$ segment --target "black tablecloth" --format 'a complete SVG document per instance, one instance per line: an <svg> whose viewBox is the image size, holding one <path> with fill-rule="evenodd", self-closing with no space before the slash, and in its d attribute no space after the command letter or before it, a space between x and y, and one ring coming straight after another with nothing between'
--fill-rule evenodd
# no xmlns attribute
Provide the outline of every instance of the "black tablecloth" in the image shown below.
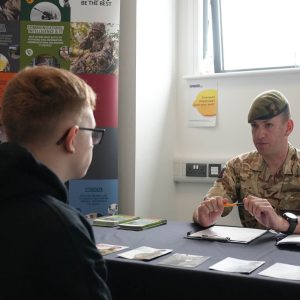
<svg viewBox="0 0 300 300"><path fill-rule="evenodd" d="M105 243L129 246L125 251L142 246L174 250L168 256L177 253L191 254L211 257L196 268L182 268L159 265L158 262L168 257L164 256L147 262L126 259L117 257L120 252L114 253L104 256L108 269L108 284L112 292L113 299L201 299L207 294L211 300L220 297L227 299L260 299L264 297L279 299L284 299L288 296L300 297L300 282L296 281L271 278L258 275L258 273L277 262L300 266L300 247L294 246L286 246L280 248L275 245L276 240L273 234L267 233L248 244L223 243L218 241L192 240L184 238L188 231L201 230L195 224L175 221L170 221L165 225L141 231L131 231L114 228L93 227L97 243ZM227 257L231 257L239 259L266 261L263 265L250 274L238 274L209 270L209 266Z"/></svg>

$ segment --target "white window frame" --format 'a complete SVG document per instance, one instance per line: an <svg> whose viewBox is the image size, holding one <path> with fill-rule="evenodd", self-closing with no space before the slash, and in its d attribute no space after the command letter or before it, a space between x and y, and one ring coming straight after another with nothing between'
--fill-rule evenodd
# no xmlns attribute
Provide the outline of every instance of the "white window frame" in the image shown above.
<svg viewBox="0 0 300 300"><path fill-rule="evenodd" d="M211 74L239 72L256 71L262 71L286 69L292 69L298 67L297 65L269 67L229 70L224 70L223 57L222 40L221 27L220 20L218 14L220 11L219 0L212 0L214 12L212 16L211 24L213 32L213 48L212 53L205 57L205 41L208 38L207 31L205 28L205 24L200 24L200 20L205 21L204 13L205 9L205 4L210 5L211 0L194 0L193 3L194 7L193 14L193 25L194 41L193 45L194 61L194 74L197 73L203 75Z"/></svg>

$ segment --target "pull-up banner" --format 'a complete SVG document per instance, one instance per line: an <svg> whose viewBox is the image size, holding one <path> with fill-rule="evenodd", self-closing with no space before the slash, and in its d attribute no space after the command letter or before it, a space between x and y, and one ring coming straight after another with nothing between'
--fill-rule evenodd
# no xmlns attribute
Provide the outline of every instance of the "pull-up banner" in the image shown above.
<svg viewBox="0 0 300 300"><path fill-rule="evenodd" d="M6 84L19 70L27 66L46 65L69 70L85 80L97 93L97 104L95 115L97 127L105 128L106 132L102 144L94 147L94 158L85 179L73 180L68 183L69 189L69 204L86 214L95 212L101 215L105 215L116 211L118 206L117 135L118 131L118 89L120 0L54 0L50 1L36 0L5 0L0 2L0 98L2 94Z"/></svg>

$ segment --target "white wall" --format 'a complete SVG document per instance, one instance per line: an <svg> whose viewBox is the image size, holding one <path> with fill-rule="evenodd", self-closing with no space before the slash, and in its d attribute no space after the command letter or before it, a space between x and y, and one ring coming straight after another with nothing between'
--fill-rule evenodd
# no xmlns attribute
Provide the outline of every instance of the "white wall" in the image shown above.
<svg viewBox="0 0 300 300"><path fill-rule="evenodd" d="M202 83L216 79L218 83L219 103L216 128L187 128L187 111L189 98L187 81L182 78L193 73L192 58L193 48L191 30L191 18L186 12L191 6L192 0L139 0L122 0L121 5L120 71L119 116L119 136L120 208L122 212L148 216L160 216L172 219L190 221L193 210L208 190L211 184L187 183L173 183L173 160L179 156L194 159L223 159L253 149L249 124L247 124L247 114L251 101L255 95L267 89L279 89L289 98L295 123L295 129L291 136L291 143L300 148L300 115L300 103L298 99L300 92L300 72L277 72L261 74L254 74L200 79ZM221 222L226 223L240 224L237 215L233 213ZM176 3L178 8L176 13Z"/></svg>
<svg viewBox="0 0 300 300"><path fill-rule="evenodd" d="M175 136L174 126L176 105L175 77L176 39L176 2L173 0L137 1L137 55L136 118L136 183L135 187L136 195L135 211L138 215L168 217L173 198L174 184L172 178L173 170L172 166Z"/></svg>
<svg viewBox="0 0 300 300"><path fill-rule="evenodd" d="M176 105L175 72L176 60L176 1L172 0L160 1L156 0L130 1L121 1L120 66L119 121L120 135L119 139L120 201L120 211L124 213L132 213L142 216L172 217L172 204L174 197L175 186L173 180L173 158L175 135L174 129Z"/></svg>

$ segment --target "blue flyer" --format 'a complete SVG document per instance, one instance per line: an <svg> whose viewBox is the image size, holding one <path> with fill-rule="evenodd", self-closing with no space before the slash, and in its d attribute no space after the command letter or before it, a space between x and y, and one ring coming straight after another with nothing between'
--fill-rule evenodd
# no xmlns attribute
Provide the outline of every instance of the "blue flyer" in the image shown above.
<svg viewBox="0 0 300 300"><path fill-rule="evenodd" d="M117 213L118 207L118 179L99 179L91 180L90 178L86 180L71 180L69 183L69 204L84 214L96 213L100 216L104 216L111 215Z"/></svg>

